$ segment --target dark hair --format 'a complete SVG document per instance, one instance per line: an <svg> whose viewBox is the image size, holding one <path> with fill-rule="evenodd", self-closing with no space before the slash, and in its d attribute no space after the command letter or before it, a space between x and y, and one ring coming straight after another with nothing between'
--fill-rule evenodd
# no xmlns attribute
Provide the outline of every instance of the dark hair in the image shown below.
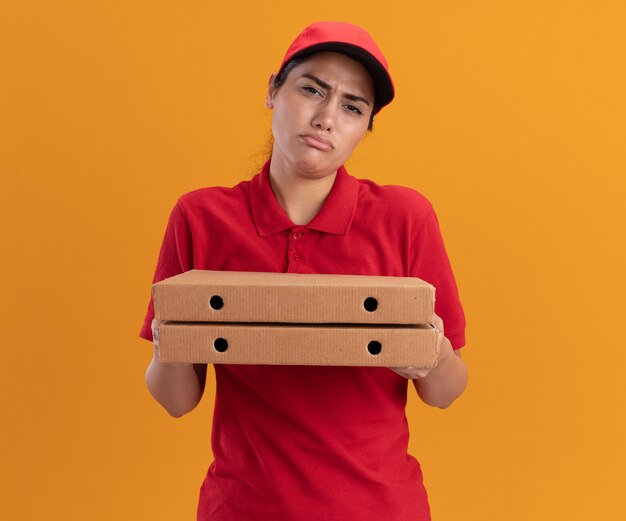
<svg viewBox="0 0 626 521"><path fill-rule="evenodd" d="M277 89L283 85L291 71L298 66L306 62L314 53L312 54L297 56L288 61L278 73L273 82L273 86ZM374 114L377 108L375 101L371 112L367 130L371 132L373 130Z"/></svg>

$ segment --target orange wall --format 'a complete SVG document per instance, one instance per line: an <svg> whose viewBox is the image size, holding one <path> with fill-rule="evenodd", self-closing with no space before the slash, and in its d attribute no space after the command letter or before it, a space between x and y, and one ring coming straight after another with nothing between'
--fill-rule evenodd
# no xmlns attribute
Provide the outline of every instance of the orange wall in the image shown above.
<svg viewBox="0 0 626 521"><path fill-rule="evenodd" d="M469 321L465 358L470 368L470 386L449 411L429 409L412 395L408 412L413 434L411 450L422 461L435 520L624 520L626 356L621 338L624 316L626 130L624 4L619 1L343 2L310 4L287 2L152 2L13 2L0 9L0 121L2 312L0 518L34 520L193 519L199 485L209 463L213 381L197 411L180 420L170 419L147 394L142 377L152 351L137 335L147 304L153 271L169 210L179 194L206 185L230 185L255 173L269 129L270 115L263 105L266 82L295 33L315 18L346 20L366 26L386 51L397 86L397 99L378 116L374 130L347 166L355 176L415 187L432 201L438 213Z"/></svg>

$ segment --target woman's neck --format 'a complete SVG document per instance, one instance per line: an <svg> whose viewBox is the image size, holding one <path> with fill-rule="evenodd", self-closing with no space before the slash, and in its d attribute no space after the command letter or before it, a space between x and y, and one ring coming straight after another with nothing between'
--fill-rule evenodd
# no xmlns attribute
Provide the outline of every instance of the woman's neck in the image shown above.
<svg viewBox="0 0 626 521"><path fill-rule="evenodd" d="M275 165L271 161L269 176L271 187L280 205L285 211L292 222L297 225L305 225L312 221L322 207L332 188L336 175L336 171L329 175L319 178L308 177Z"/></svg>

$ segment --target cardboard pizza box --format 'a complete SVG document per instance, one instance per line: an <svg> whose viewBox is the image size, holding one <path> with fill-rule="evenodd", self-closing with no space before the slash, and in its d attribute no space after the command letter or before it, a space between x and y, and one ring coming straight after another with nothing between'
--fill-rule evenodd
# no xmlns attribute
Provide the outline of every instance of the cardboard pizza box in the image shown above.
<svg viewBox="0 0 626 521"><path fill-rule="evenodd" d="M434 320L435 288L427 282L411 277L277 273L266 273L192 270L164 280L153 285L153 300L156 320L188 322L336 323L367 324L431 324Z"/></svg>
<svg viewBox="0 0 626 521"><path fill-rule="evenodd" d="M397 326L325 325L307 326L299 325L200 323L165 322L161 324L159 343L160 361L167 362L291 365L370 366L399 367L434 367L436 360L436 330L430 325L406 327Z"/></svg>

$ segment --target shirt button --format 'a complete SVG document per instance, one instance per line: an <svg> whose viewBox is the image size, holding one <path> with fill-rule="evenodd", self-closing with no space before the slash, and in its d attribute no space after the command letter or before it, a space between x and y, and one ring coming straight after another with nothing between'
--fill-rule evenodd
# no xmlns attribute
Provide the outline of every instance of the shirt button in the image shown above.
<svg viewBox="0 0 626 521"><path fill-rule="evenodd" d="M293 239L297 240L303 237L304 234L301 232L296 232L292 234Z"/></svg>
<svg viewBox="0 0 626 521"><path fill-rule="evenodd" d="M292 259L297 262L298 261L302 258L300 256L296 254L297 255L293 255Z"/></svg>

